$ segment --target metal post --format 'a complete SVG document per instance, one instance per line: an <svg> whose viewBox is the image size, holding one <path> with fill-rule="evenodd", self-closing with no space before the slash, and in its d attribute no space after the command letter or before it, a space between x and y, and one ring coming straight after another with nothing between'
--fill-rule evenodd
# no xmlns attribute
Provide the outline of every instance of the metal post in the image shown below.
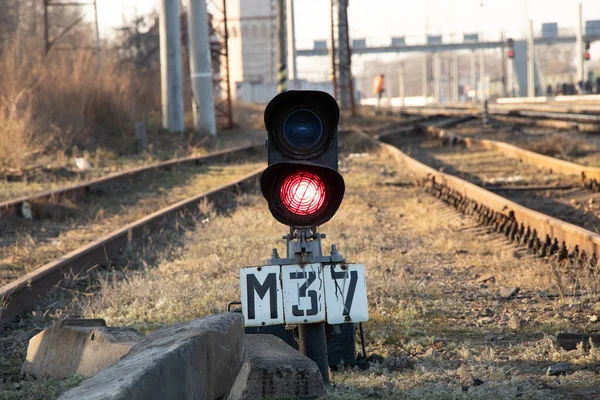
<svg viewBox="0 0 600 400"><path fill-rule="evenodd" d="M319 368L325 385L330 385L327 347L326 336L325 323L321 322L322 323L304 324L298 325L298 343L300 352L315 362Z"/></svg>
<svg viewBox="0 0 600 400"><path fill-rule="evenodd" d="M405 105L405 66L404 62L401 62L400 65L399 84L400 82L399 89L399 96L401 100L401 106L404 107Z"/></svg>
<svg viewBox="0 0 600 400"><path fill-rule="evenodd" d="M320 323L302 324L298 324L298 338L299 352L303 354L315 362L319 368L325 385L330 385L328 357L325 322ZM308 242L313 261L317 261L323 256L320 239L319 237L314 241ZM297 248L297 244L291 241L292 237L288 234L287 253L288 260L293 260L299 255L294 253ZM309 249L302 249L303 252Z"/></svg>
<svg viewBox="0 0 600 400"><path fill-rule="evenodd" d="M335 25L336 27L335 18L335 2L338 0L331 0L330 27L330 49L331 71L331 77L333 85L333 96L336 100L339 99L339 94L337 82L336 54L336 44Z"/></svg>
<svg viewBox="0 0 600 400"><path fill-rule="evenodd" d="M502 45L501 50L502 84L502 97L507 97L507 53L505 47L505 36L503 32L501 36Z"/></svg>
<svg viewBox="0 0 600 400"><path fill-rule="evenodd" d="M529 23L528 46L527 71L528 97L536 97L535 86L535 69L534 64L535 56L534 39L533 20L530 20Z"/></svg>
<svg viewBox="0 0 600 400"><path fill-rule="evenodd" d="M188 28L190 74L193 98L192 105L195 131L207 131L211 136L216 136L216 126L214 106L213 87L211 65L212 65L210 43L208 31L208 20L205 0L188 0L187 8Z"/></svg>
<svg viewBox="0 0 600 400"><path fill-rule="evenodd" d="M424 105L428 104L427 103L428 93L428 54L424 53L422 68L422 93L424 100Z"/></svg>
<svg viewBox="0 0 600 400"><path fill-rule="evenodd" d="M297 79L297 66L296 57L295 34L294 7L294 0L287 0L286 9L287 7L287 28L288 50L289 80L293 81Z"/></svg>
<svg viewBox="0 0 600 400"><path fill-rule="evenodd" d="M476 59L475 50L472 50L471 55L471 61L470 65L471 73L471 90L472 90L474 94L472 98L471 99L472 102L476 102L477 94L477 89L476 68Z"/></svg>
<svg viewBox="0 0 600 400"><path fill-rule="evenodd" d="M434 80L434 93L436 104L441 104L441 59L439 53L433 53L433 66L434 72L433 70Z"/></svg>
<svg viewBox="0 0 600 400"><path fill-rule="evenodd" d="M171 132L184 130L183 100L182 89L181 46L180 33L179 4L179 0L161 0L160 4L159 13L160 49L161 73L161 83L163 127Z"/></svg>
<svg viewBox="0 0 600 400"><path fill-rule="evenodd" d="M44 50L44 54L47 55L49 51L50 47L49 36L49 31L48 10L48 1L50 0L44 0Z"/></svg>
<svg viewBox="0 0 600 400"><path fill-rule="evenodd" d="M225 89L227 113L227 128L233 128L234 125L233 120L233 113L231 95L231 81L230 77L229 56L228 35L227 12L227 0L222 0L223 29L223 62L225 65L225 78L226 82Z"/></svg>
<svg viewBox="0 0 600 400"><path fill-rule="evenodd" d="M349 38L347 12L347 8L348 4L347 0L338 0L338 51L339 57L338 61L339 75L339 87L341 108L345 110L351 109L351 96L352 98L351 87L350 58L349 47Z"/></svg>
<svg viewBox="0 0 600 400"><path fill-rule="evenodd" d="M280 93L287 91L287 46L286 17L285 0L278 0L277 5L277 21L278 43L278 72L277 91Z"/></svg>
<svg viewBox="0 0 600 400"><path fill-rule="evenodd" d="M585 91L585 78L584 59L584 55L583 28L582 5L581 3L578 4L577 23L576 48L577 77L577 83L582 82L581 88L581 92L584 93Z"/></svg>
<svg viewBox="0 0 600 400"><path fill-rule="evenodd" d="M103 60L101 44L99 29L99 24L97 6L97 0L94 0L93 4L94 10L95 25L96 37L96 44L98 55L97 53L98 61L98 68L101 68Z"/></svg>
<svg viewBox="0 0 600 400"><path fill-rule="evenodd" d="M16 11L15 9L16 15L16 42L17 62L17 66L21 67L22 61L21 36L21 12L20 1L17 1L16 6Z"/></svg>
<svg viewBox="0 0 600 400"><path fill-rule="evenodd" d="M460 89L459 63L458 51L452 52L452 75L453 79L452 94L452 100L457 103L460 101L459 89Z"/></svg>
<svg viewBox="0 0 600 400"><path fill-rule="evenodd" d="M487 96L486 97L485 82L486 84L485 77L485 54L484 50L481 50L480 55L480 75L481 97L481 101L485 101Z"/></svg>

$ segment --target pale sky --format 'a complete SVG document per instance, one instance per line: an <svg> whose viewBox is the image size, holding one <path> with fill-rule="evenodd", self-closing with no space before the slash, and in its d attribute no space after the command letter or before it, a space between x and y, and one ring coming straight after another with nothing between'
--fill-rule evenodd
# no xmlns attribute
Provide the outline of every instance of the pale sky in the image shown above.
<svg viewBox="0 0 600 400"><path fill-rule="evenodd" d="M575 28L578 1L574 0L349 0L349 20L352 38L367 38L367 42L387 39L391 36L415 36L425 34L426 30L432 34L483 32L485 36L497 37L503 29L510 36L519 36L527 19L533 19L536 29L540 29L542 22L556 22L563 27ZM296 35L298 47L310 47L315 39L326 39L329 35L329 8L330 0L295 0ZM123 13L127 19L134 15L136 8L139 13L146 13L156 8L157 0L98 0L99 16L103 36L110 35L110 28L121 24ZM600 19L600 0L582 0L584 20Z"/></svg>
<svg viewBox="0 0 600 400"><path fill-rule="evenodd" d="M557 22L560 30L568 29L571 34L575 33L577 17L577 4L583 4L583 20L600 20L600 0L396 0L349 0L349 22L351 39L367 39L367 45L389 45L391 36L405 36L407 44L424 41L424 34L443 35L446 42L450 35L458 35L457 39L461 42L463 33L479 33L480 39L499 40L501 31L506 32L507 37L524 38L529 19L534 20L534 29L539 32L542 23ZM330 33L330 0L294 0L297 48L312 48L314 40L326 40ZM124 18L131 19L137 13L144 14L156 9L159 0L97 0L102 37L110 37L112 28L120 26ZM302 78L327 79L326 69L319 60L299 59L298 64ZM600 59L599 43L591 48L592 60ZM381 59L395 56L382 54Z"/></svg>

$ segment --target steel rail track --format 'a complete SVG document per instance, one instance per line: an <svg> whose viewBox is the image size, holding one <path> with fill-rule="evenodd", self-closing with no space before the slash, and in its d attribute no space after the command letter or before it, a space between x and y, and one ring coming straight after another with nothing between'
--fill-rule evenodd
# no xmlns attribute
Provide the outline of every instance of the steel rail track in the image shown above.
<svg viewBox="0 0 600 400"><path fill-rule="evenodd" d="M534 111L507 109L490 107L489 112L490 116L498 120L526 125L532 125L548 127L559 129L572 129L591 133L600 131L600 115L568 113ZM411 108L400 110L401 114L406 115L420 115L431 116L435 115L456 116L482 116L482 108L462 109L428 108Z"/></svg>
<svg viewBox="0 0 600 400"><path fill-rule="evenodd" d="M396 147L362 133L364 137L378 145L398 162L403 164L426 185L428 189L445 202L454 206L466 214L475 215L479 222L492 227L495 231L503 234L510 239L528 247L538 256L546 258L553 258L559 261L570 260L585 264L594 270L597 269L598 256L600 252L600 235L575 225L531 209L456 176L439 171L411 157Z"/></svg>
<svg viewBox="0 0 600 400"><path fill-rule="evenodd" d="M587 166L545 155L521 148L515 145L504 142L486 139L467 137L458 134L435 126L424 127L424 131L435 137L450 139L464 144L468 147L478 144L487 149L496 151L508 157L517 159L521 161L535 166L544 168L567 175L574 175L580 177L586 188L596 191L600 191L600 168Z"/></svg>
<svg viewBox="0 0 600 400"><path fill-rule="evenodd" d="M0 288L0 332L18 316L30 309L46 295L63 284L67 276L76 277L84 277L99 266L108 264L126 251L131 250L136 242L147 237L179 217L183 213L195 211L199 203L206 201L216 203L234 193L256 185L263 168L262 168L236 181L213 190L176 203L114 231L95 241L68 253L58 259L48 263ZM14 210L24 201L40 201L55 200L58 196L89 191L101 185L155 169L166 168L187 163L202 163L218 159L241 155L262 148L262 146L247 146L231 150L223 151L199 157L190 157L159 163L113 175L67 188L39 194L2 203L5 210ZM398 128L394 125L386 128ZM415 129L414 123L410 128ZM389 133L395 129L388 129Z"/></svg>
<svg viewBox="0 0 600 400"><path fill-rule="evenodd" d="M258 144L239 147L215 152L200 156L192 156L174 159L156 163L120 172L115 173L79 184L53 190L38 193L2 202L0 202L0 218L17 215L24 202L33 203L37 203L56 202L64 198L68 198L74 202L84 197L88 194L101 189L104 185L117 182L135 177L137 175L161 169L167 169L188 164L202 164L219 161L224 161L238 158L242 156L262 149L263 145Z"/></svg>
<svg viewBox="0 0 600 400"><path fill-rule="evenodd" d="M192 197L169 206L116 230L94 242L88 244L36 269L24 276L0 288L0 331L13 321L15 317L32 308L45 295L62 284L67 276L85 276L99 266L108 264L124 252L131 249L137 241L146 238L151 234L169 224L183 214L196 211L199 204L205 201L209 201L222 208L232 204L232 196L236 193L243 191L247 188L256 186L263 167L238 180L215 189Z"/></svg>

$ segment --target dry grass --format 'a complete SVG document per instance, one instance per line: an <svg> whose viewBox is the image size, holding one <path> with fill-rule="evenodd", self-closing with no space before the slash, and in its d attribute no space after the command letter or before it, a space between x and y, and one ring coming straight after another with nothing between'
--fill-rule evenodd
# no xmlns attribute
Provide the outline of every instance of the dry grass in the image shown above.
<svg viewBox="0 0 600 400"><path fill-rule="evenodd" d="M592 135L585 135L575 130L559 130L545 127L525 126L495 121L492 128L488 127L483 127L480 120L472 120L456 126L452 131L467 136L475 136L487 139L504 141L534 152L586 165L594 165L600 163L598 156L600 148L600 142Z"/></svg>
<svg viewBox="0 0 600 400"><path fill-rule="evenodd" d="M371 151L370 157L344 158L343 167L348 190L339 212L322 230L329 235L325 245L336 242L348 260L366 264L369 296L370 321L366 325L368 353L377 352L386 360L365 370L351 369L334 372L326 398L333 399L514 399L598 398L599 379L595 369L600 355L597 349L567 352L558 348L552 338L559 329L594 329L596 323L589 323L589 316L600 314L600 303L596 294L564 299L543 296L542 291L558 294L556 282L547 265L506 243L502 237L495 235L411 185L412 177L400 166L392 166L384 155L359 146L347 146L350 151ZM223 311L229 301L239 298L239 267L263 264L274 245L282 252L285 243L279 237L288 230L273 220L262 197L252 194L238 198L238 208L227 214L217 214L208 205L182 246L168 235L156 240L165 243L162 255L151 264L146 261L146 253L138 253L132 262L138 269L103 274L96 284L63 311L56 311L45 319L37 312L35 318L43 325L66 314L107 319L108 325L129 325L147 332L162 326ZM17 382L35 394L40 383L6 374L4 388L17 397ZM561 377L545 377L546 366L560 361L573 362L576 373ZM15 331L0 341L0 346L22 346L10 354L22 354L25 341L31 332ZM499 298L500 291L513 286L521 287L521 295L511 299ZM494 276L485 282L477 281L484 273ZM146 249L147 254L158 244L155 240Z"/></svg>
<svg viewBox="0 0 600 400"><path fill-rule="evenodd" d="M599 149L589 143L580 136L572 136L568 137L561 135L553 135L541 138L523 146L528 150L554 157L569 160L575 160L585 156L592 152L598 152Z"/></svg>
<svg viewBox="0 0 600 400"><path fill-rule="evenodd" d="M123 145L124 130L131 124L133 108L136 104L135 89L135 72L119 65L115 57L107 56L100 69L95 55L89 51L52 53L45 57L31 55L23 60L23 65L18 65L13 49L9 47L5 51L0 60L0 81L4 83L0 88L0 124L3 139L0 143L0 165L17 168L32 160L31 155L62 148L70 148L75 145L90 148L111 144L111 140L118 139Z"/></svg>
<svg viewBox="0 0 600 400"><path fill-rule="evenodd" d="M212 189L239 178L261 167L263 163L255 158L250 158L235 164L214 165L201 167L182 167L172 171L158 171L142 175L126 185L116 184L107 188L102 196L92 196L75 206L66 201L59 204L47 205L44 211L47 215L45 219L26 221L17 217L5 220L0 232L0 286L25 274L46 263L105 235L119 227L134 221L171 204Z"/></svg>
<svg viewBox="0 0 600 400"><path fill-rule="evenodd" d="M550 337L559 329L586 325L587 315L595 312L593 297L562 301L535 296L542 290L557 293L555 282L544 264L507 245L502 239L475 227L473 223L417 190L385 185L389 183L408 184L407 177L399 168L391 168L384 159L372 156L366 159L346 160L348 193L335 219L322 228L348 259L367 264L371 320L366 325L368 351L384 355L386 362L372 366L368 371L350 370L333 373L333 385L327 397L334 399L389 398L439 399L444 398L558 398L574 390L585 391L597 383L593 366L598 353L566 352L558 349ZM105 318L113 325L130 324L143 331L224 310L226 303L239 297L238 272L239 267L261 264L275 243L283 244L277 238L286 230L271 219L261 198L247 197L242 202L248 205L227 216L212 216L192 234L182 256L160 264L156 269L137 272L124 281L102 281L99 292L84 308L84 316ZM557 361L572 361L583 371L561 378L548 378L543 375L547 366ZM497 299L500 290L511 285L534 297L503 301ZM516 331L508 327L512 317L523 320L523 328ZM477 283L476 278L490 272L495 278L486 284ZM485 382L480 386L473 386L474 377ZM262 228L256 232L257 220ZM411 357L404 349L419 357Z"/></svg>

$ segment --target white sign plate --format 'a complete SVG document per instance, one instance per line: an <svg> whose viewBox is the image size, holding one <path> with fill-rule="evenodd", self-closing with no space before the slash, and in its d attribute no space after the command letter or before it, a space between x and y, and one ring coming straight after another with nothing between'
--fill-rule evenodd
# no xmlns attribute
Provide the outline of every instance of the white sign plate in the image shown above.
<svg viewBox="0 0 600 400"><path fill-rule="evenodd" d="M326 303L327 322L330 324L339 324L347 322L364 322L368 320L368 308L367 295L364 265L360 264L349 264L347 265L328 265L324 266L324 276Z"/></svg>
<svg viewBox="0 0 600 400"><path fill-rule="evenodd" d="M280 266L269 266L245 268L240 270L240 282L242 310L245 320L245 326L259 326L279 324L284 324L284 316L281 285L280 280Z"/></svg>
<svg viewBox="0 0 600 400"><path fill-rule="evenodd" d="M325 302L322 265L319 262L314 264L308 264L301 267L298 265L286 265L281 267L283 294L283 298L286 324L325 322Z"/></svg>

